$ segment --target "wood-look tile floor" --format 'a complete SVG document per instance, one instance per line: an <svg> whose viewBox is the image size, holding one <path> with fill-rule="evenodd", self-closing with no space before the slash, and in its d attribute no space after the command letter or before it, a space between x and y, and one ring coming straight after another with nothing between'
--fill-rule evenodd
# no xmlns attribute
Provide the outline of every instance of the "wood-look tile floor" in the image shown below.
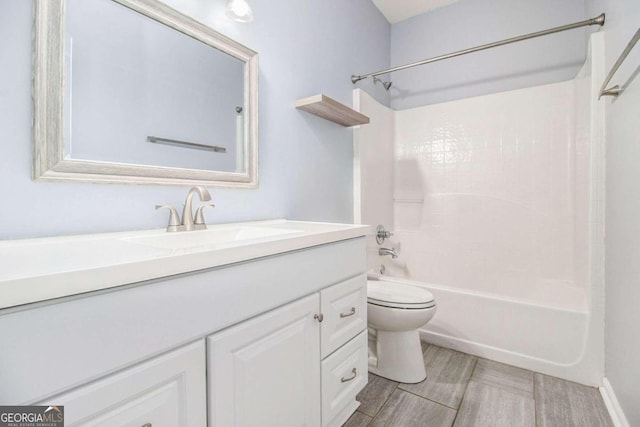
<svg viewBox="0 0 640 427"><path fill-rule="evenodd" d="M423 352L427 377L423 382L416 384L397 383L369 373L369 383L358 396L361 405L344 426L349 427L379 426L384 427L410 427L417 426L442 427L613 427L598 389L585 386L451 350L423 343Z"/></svg>

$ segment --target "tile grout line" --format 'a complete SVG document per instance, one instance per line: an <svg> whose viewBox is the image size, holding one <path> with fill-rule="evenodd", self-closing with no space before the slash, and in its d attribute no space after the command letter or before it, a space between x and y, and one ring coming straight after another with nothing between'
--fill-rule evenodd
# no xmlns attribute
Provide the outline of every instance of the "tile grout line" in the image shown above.
<svg viewBox="0 0 640 427"><path fill-rule="evenodd" d="M451 409L457 412L457 409L437 401L428 398L415 393L401 388L398 389L403 392L404 392L428 401L444 407L450 409Z"/></svg>
<svg viewBox="0 0 640 427"><path fill-rule="evenodd" d="M371 424L376 418L378 416L382 409L386 404L389 400L393 393L397 390L400 383L396 383L393 390L389 394L385 400L382 404L377 410L371 420L367 425L367 426ZM383 378L385 377L380 377Z"/></svg>
<svg viewBox="0 0 640 427"><path fill-rule="evenodd" d="M371 425L375 419L375 417L371 417L371 418L365 425L365 427L367 427ZM369 416L365 414L363 414L366 416Z"/></svg>
<svg viewBox="0 0 640 427"><path fill-rule="evenodd" d="M534 407L534 425L537 427L538 425L538 407L536 395L536 373L532 371L532 377L533 385L532 389L533 393Z"/></svg>
<svg viewBox="0 0 640 427"><path fill-rule="evenodd" d="M479 358L477 357L476 356L474 365L470 375L466 383L464 391L457 410L455 416L451 425L454 426L460 411L459 410L462 405L463 405L467 390L477 366Z"/></svg>

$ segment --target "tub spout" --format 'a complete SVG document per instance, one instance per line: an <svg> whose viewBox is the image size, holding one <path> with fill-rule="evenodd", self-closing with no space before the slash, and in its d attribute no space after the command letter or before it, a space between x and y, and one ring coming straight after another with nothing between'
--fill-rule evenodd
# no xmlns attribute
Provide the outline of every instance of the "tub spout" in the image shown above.
<svg viewBox="0 0 640 427"><path fill-rule="evenodd" d="M378 252L380 256L384 256L389 255L394 259L398 258L398 255L394 247L390 249L388 248L379 248L379 250Z"/></svg>

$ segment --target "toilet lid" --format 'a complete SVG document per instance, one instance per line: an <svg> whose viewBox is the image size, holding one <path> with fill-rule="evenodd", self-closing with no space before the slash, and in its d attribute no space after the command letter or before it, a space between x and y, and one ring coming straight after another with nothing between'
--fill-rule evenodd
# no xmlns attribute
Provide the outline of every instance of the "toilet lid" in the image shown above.
<svg viewBox="0 0 640 427"><path fill-rule="evenodd" d="M389 281L368 280L367 285L367 296L370 303L389 307L404 308L427 308L435 306L434 296L425 289L419 287L401 283Z"/></svg>

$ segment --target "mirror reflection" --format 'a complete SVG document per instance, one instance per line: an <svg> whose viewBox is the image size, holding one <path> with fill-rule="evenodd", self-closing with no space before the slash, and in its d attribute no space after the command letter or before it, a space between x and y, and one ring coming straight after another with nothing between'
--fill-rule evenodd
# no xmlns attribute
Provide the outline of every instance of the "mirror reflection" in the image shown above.
<svg viewBox="0 0 640 427"><path fill-rule="evenodd" d="M67 0L65 18L65 158L126 164L232 172L243 172L245 167L245 126L244 61L236 58L111 0Z"/></svg>

